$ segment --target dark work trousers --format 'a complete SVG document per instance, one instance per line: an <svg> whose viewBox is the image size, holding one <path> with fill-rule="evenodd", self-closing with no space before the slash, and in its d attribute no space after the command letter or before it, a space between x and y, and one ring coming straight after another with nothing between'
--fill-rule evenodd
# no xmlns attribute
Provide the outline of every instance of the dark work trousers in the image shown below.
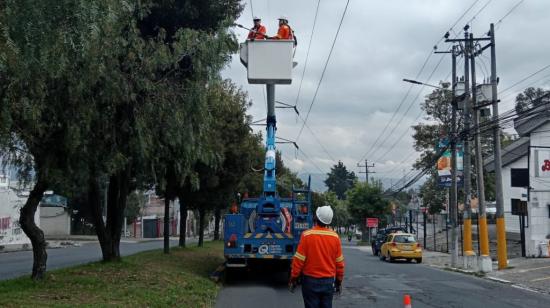
<svg viewBox="0 0 550 308"><path fill-rule="evenodd" d="M302 281L302 292L305 308L331 308L334 290L334 278L316 278L304 275Z"/></svg>

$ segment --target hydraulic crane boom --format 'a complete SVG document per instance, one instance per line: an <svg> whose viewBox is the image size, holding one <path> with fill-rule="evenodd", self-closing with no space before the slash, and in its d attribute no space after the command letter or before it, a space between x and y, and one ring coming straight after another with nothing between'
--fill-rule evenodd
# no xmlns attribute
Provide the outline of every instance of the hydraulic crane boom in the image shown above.
<svg viewBox="0 0 550 308"><path fill-rule="evenodd" d="M266 135L266 151L264 171L264 184L263 188L264 192L264 196L276 196L276 156L275 135L276 131L275 100L274 98L275 94L275 84L266 84L267 92L267 105L268 107Z"/></svg>

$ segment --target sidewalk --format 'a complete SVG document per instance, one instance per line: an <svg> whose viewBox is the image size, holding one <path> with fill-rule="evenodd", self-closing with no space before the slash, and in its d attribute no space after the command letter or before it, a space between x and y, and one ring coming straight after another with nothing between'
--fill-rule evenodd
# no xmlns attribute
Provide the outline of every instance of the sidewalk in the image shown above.
<svg viewBox="0 0 550 308"><path fill-rule="evenodd" d="M99 243L96 235L70 235L68 236L47 236L45 237L48 249L54 249L72 247L79 247L83 245L94 243ZM5 253L21 251L29 251L33 249L30 243L26 243L24 244L12 244L3 246L0 250L0 253ZM154 241L160 241L164 238L143 238L123 237L121 239L121 243L142 243ZM178 241L180 237L174 236L170 237L170 241ZM191 241L198 238L198 236L194 237L190 237L186 238L187 241ZM205 240L211 238L205 236Z"/></svg>
<svg viewBox="0 0 550 308"><path fill-rule="evenodd" d="M509 269L498 270L497 266L497 262L493 262L493 271L489 273L484 274L458 269L453 269L462 272L473 274L478 274L483 277L489 279L503 283L509 284L519 288L528 289L542 293L550 294L550 258L520 258L508 259ZM450 254L423 250L423 262L427 265L440 268L452 269L450 263ZM459 264L462 264L462 260L459 256Z"/></svg>

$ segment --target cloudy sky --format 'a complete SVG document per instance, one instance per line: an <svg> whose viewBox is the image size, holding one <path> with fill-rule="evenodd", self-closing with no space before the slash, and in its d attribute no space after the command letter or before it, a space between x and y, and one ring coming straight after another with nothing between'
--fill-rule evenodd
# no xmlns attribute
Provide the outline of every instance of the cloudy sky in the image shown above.
<svg viewBox="0 0 550 308"><path fill-rule="evenodd" d="M525 77L550 64L550 0L469 0L465 1L449 0L350 0L336 44L307 123L315 135L305 128L297 143L305 154L296 152L290 145L279 145L286 164L299 173L326 173L337 160L341 160L352 170L359 171L356 165L364 156L376 165L376 177L398 179L411 169L411 165L418 155L412 147L411 125L425 120L419 105L430 89L403 83L402 78L416 79L434 84L449 77L451 68L449 55L431 55L423 71L421 67L437 42L439 50L447 50L449 45L441 41L442 36L459 20L450 32L460 34L467 21L476 37L485 35L491 22L496 23L497 68L500 79L499 92ZM276 34L278 16L286 14L300 42L294 60L300 63L294 70L292 85L277 85L276 99L291 104L296 102L304 118L312 100L347 0L321 0L316 25L312 32L317 0L248 0L243 2L247 6L238 22L250 26L252 13L262 18L269 34ZM231 79L246 90L254 104L250 111L255 120L265 118L266 112L263 85L248 85L245 69L235 56L231 65L224 70L223 76ZM513 108L514 95L527 86L550 87L550 67L502 94L501 112ZM303 123L290 110L278 109L278 136L295 140ZM490 65L488 52L478 59L478 81L489 76ZM297 97L310 38L312 43L299 98ZM246 30L234 29L242 41L246 37ZM509 15L502 19L517 3L521 3ZM458 19L471 7L463 18Z"/></svg>

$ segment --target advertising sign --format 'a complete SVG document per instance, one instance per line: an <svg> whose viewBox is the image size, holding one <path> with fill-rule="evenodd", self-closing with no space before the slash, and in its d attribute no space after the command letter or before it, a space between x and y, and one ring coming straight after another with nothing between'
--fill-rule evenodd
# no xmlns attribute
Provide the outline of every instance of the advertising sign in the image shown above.
<svg viewBox="0 0 550 308"><path fill-rule="evenodd" d="M366 224L368 228L377 228L378 226L378 218L367 218L366 220Z"/></svg>
<svg viewBox="0 0 550 308"><path fill-rule="evenodd" d="M438 152L447 147L437 162L438 182L438 186L443 187L451 187L452 180L451 173L451 162L452 154L450 149L449 142L447 138L441 138L437 146L437 150ZM463 153L462 144L457 144L457 184L459 187L463 185Z"/></svg>
<svg viewBox="0 0 550 308"><path fill-rule="evenodd" d="M535 177L541 178L545 178L550 177L550 151L548 150L535 150L535 161L537 165L536 164L535 171Z"/></svg>

